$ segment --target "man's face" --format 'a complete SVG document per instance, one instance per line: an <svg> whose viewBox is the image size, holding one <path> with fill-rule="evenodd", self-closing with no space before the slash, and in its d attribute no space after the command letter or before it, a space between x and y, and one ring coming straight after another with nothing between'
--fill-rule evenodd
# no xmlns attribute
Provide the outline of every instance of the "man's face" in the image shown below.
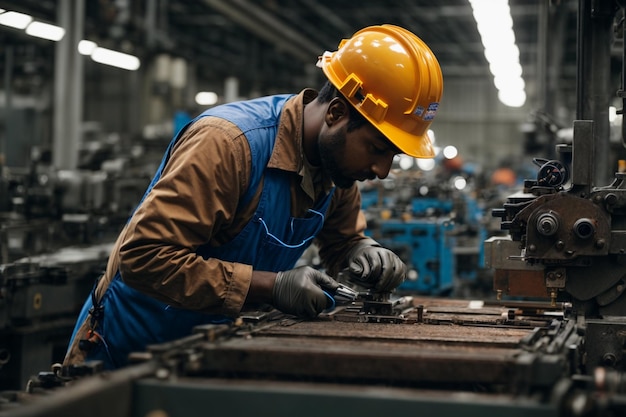
<svg viewBox="0 0 626 417"><path fill-rule="evenodd" d="M318 143L322 167L328 172L336 186L340 188L350 188L357 181L361 181L387 177L394 157L393 156L401 152L377 130L372 125L368 124L347 133L347 116L344 121L321 131L318 139Z"/></svg>

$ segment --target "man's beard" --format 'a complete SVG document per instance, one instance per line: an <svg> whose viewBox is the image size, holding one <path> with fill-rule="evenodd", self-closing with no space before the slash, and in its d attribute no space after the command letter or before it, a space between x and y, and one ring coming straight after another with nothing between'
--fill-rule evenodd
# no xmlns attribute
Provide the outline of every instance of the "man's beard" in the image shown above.
<svg viewBox="0 0 626 417"><path fill-rule="evenodd" d="M346 189L352 187L355 181L354 179L344 176L340 170L340 164L338 160L338 156L343 159L346 140L346 136L341 132L337 132L331 136L327 137L325 141L320 138L318 140L318 144L322 168L329 174L333 182L337 187Z"/></svg>

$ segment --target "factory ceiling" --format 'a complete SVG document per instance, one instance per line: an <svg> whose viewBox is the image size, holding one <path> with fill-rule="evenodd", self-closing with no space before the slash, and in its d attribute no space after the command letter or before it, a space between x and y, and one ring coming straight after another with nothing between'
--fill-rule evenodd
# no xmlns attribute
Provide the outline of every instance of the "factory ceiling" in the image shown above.
<svg viewBox="0 0 626 417"><path fill-rule="evenodd" d="M199 78L217 83L231 75L240 78L241 90L265 92L297 90L305 86L318 74L312 65L323 51L336 49L339 40L368 25L390 23L401 25L413 31L427 43L440 61L445 79L491 77L468 0L279 0L100 0L86 1L85 37L101 45L134 53L145 60L161 52L183 57L195 65ZM548 39L559 51L548 59L551 68L568 88L573 92L576 73L576 32L577 0L509 0L525 80L531 89L528 93L531 99L536 79L542 75L541 66L542 39ZM36 75L40 78L53 71L54 49L49 41L38 41L3 26L0 30L0 42L4 45L15 45L12 66L15 75ZM41 20L56 22L60 0L3 0L2 8L28 13ZM548 21L546 38L540 35L541 20ZM546 13L541 13L541 4L550 3ZM0 56L5 74L7 56Z"/></svg>

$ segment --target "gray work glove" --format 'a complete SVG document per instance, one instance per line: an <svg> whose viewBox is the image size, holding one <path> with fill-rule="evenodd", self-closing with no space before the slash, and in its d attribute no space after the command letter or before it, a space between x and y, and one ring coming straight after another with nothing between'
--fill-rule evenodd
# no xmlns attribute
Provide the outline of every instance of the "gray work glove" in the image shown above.
<svg viewBox="0 0 626 417"><path fill-rule="evenodd" d="M390 250L379 246L375 241L370 239L358 244L349 254L349 265L350 279L354 282L366 288L370 288L377 292L391 292L404 281L407 273L407 267L400 258Z"/></svg>
<svg viewBox="0 0 626 417"><path fill-rule="evenodd" d="M307 318L311 318L315 317L328 307L331 302L321 289L323 289L332 294L336 291L339 285L334 279L322 272L308 266L303 266L291 270L278 272L273 289L273 305L279 310L285 313Z"/></svg>

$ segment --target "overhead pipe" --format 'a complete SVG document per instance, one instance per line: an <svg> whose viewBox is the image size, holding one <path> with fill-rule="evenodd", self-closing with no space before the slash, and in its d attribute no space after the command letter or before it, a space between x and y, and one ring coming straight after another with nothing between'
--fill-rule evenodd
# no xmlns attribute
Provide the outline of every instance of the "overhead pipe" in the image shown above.
<svg viewBox="0 0 626 417"><path fill-rule="evenodd" d="M204 0L205 3L228 17L261 38L273 44L302 61L306 63L315 63L315 58L324 52L324 48L312 42L296 31L292 29L270 14L254 4L246 0L233 0L226 2L222 0Z"/></svg>
<svg viewBox="0 0 626 417"><path fill-rule="evenodd" d="M339 17L339 14L315 0L302 0L302 3L312 11L332 24L339 29L343 33L340 35L349 36L354 28L344 20Z"/></svg>

